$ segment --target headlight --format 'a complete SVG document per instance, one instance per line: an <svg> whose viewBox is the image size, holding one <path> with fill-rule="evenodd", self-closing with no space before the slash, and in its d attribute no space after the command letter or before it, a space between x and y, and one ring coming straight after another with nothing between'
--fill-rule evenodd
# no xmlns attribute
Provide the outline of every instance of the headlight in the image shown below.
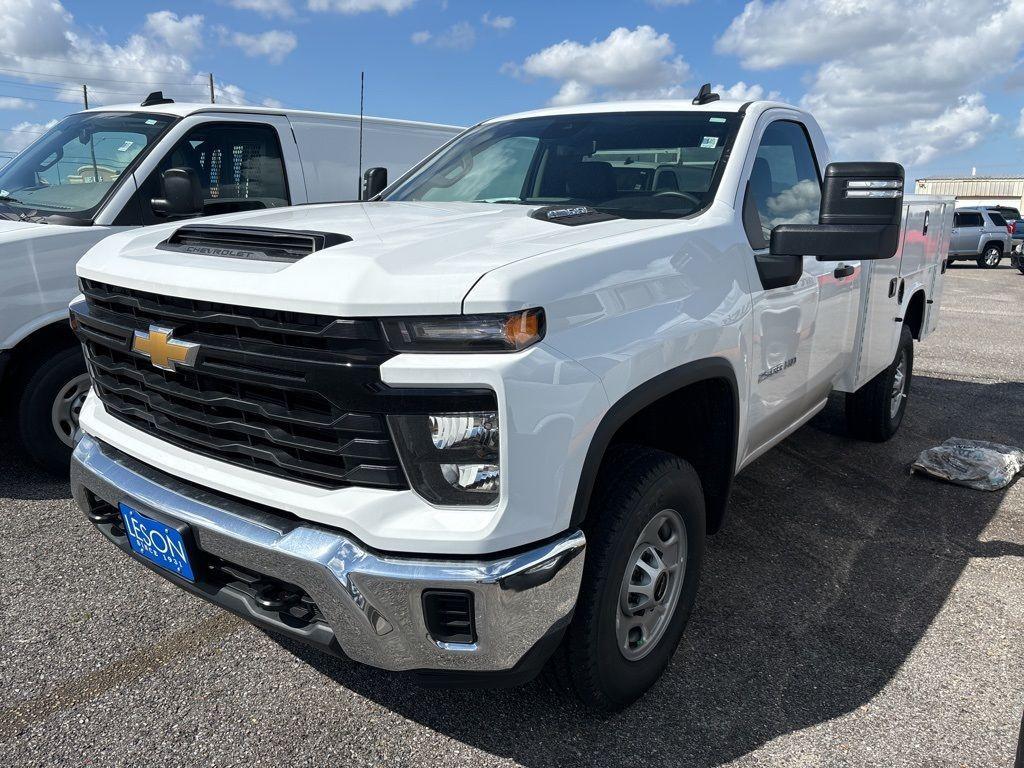
<svg viewBox="0 0 1024 768"><path fill-rule="evenodd" d="M389 345L394 351L415 352L514 352L524 349L541 340L545 332L545 318L543 309L536 308L513 313L390 319L382 321Z"/></svg>
<svg viewBox="0 0 1024 768"><path fill-rule="evenodd" d="M430 502L441 505L487 505L497 500L500 489L499 426L497 412L484 412L389 416L388 421L394 435L403 466L414 490Z"/></svg>

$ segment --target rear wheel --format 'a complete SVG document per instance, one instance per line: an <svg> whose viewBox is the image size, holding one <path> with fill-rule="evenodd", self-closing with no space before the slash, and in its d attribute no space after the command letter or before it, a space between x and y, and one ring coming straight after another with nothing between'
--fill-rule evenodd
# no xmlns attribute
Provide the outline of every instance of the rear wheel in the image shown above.
<svg viewBox="0 0 1024 768"><path fill-rule="evenodd" d="M897 353L891 365L856 392L846 394L845 410L848 430L853 437L876 442L883 442L889 439L898 431L904 416L909 395L913 371L913 335L907 326L903 324Z"/></svg>
<svg viewBox="0 0 1024 768"><path fill-rule="evenodd" d="M43 468L56 475L66 476L69 470L74 435L78 427L79 413L89 390L90 384L80 347L76 345L62 349L52 356L38 356L24 372L21 379L22 387L16 407L16 428L18 438L31 458Z"/></svg>
<svg viewBox="0 0 1024 768"><path fill-rule="evenodd" d="M1003 256L1002 248L996 244L990 244L985 247L977 261L978 266L984 268L994 268L999 266Z"/></svg>
<svg viewBox="0 0 1024 768"><path fill-rule="evenodd" d="M562 644L549 663L549 678L575 693L590 709L607 713L625 707L644 694L662 674L678 644L694 604L704 552L705 510L700 480L691 465L670 454L639 446L616 446L606 458L586 523L587 549L583 582L573 620Z"/></svg>

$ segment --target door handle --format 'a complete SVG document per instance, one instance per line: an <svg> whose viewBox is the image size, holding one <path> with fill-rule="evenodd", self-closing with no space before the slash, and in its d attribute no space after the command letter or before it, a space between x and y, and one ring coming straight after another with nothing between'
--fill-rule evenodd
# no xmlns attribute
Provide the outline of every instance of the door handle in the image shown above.
<svg viewBox="0 0 1024 768"><path fill-rule="evenodd" d="M853 275L855 270L854 266L847 265L843 265L838 267L834 270L833 274L836 279L842 279Z"/></svg>

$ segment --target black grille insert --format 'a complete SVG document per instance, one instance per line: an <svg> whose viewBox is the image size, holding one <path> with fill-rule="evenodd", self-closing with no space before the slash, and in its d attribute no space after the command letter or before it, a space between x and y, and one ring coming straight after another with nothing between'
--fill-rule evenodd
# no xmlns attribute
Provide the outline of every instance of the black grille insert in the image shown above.
<svg viewBox="0 0 1024 768"><path fill-rule="evenodd" d="M185 449L257 471L326 488L360 485L394 489L408 488L383 416L396 405L380 381L379 364L391 356L376 320L351 319L233 306L143 292L82 280L87 306L76 310L79 338L83 341L96 392L110 414L139 429ZM146 357L132 350L134 332L154 325L174 329L174 339L201 344L194 367L179 366L172 372L154 368Z"/></svg>
<svg viewBox="0 0 1024 768"><path fill-rule="evenodd" d="M350 241L351 237L342 234L308 231L291 231L265 228L224 226L201 224L180 227L166 240L158 245L159 249L226 258L292 263L314 252Z"/></svg>

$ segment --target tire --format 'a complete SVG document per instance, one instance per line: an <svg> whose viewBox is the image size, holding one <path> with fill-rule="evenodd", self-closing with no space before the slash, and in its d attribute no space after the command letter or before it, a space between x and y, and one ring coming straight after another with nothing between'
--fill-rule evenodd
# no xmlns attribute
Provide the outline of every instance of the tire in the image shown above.
<svg viewBox="0 0 1024 768"><path fill-rule="evenodd" d="M904 324L901 331L900 341L893 363L855 393L846 394L845 408L847 427L851 436L868 441L883 442L891 438L898 430L902 422L909 397L913 373L913 337L909 327ZM901 379L896 380L902 362L903 366Z"/></svg>
<svg viewBox="0 0 1024 768"><path fill-rule="evenodd" d="M89 387L85 364L80 347L76 345L62 349L49 357L38 357L23 371L21 393L15 405L15 424L19 441L33 461L49 472L64 477L68 475L72 447L71 440L77 427L77 415Z"/></svg>
<svg viewBox="0 0 1024 768"><path fill-rule="evenodd" d="M640 446L614 446L605 459L584 528L588 541L583 580L574 616L562 643L548 664L547 678L557 686L575 693L587 708L599 713L609 713L624 708L644 694L662 674L677 647L695 601L705 547L705 505L700 479L692 466L674 455ZM633 605L640 593L626 589L628 584L645 582L635 590L649 590L648 598L640 601L656 607L628 617L624 605ZM670 574L653 567L659 561L649 556L653 546L665 563L676 563L676 570ZM641 640L646 630L628 626L648 614L651 625L647 643ZM619 650L623 636L631 647ZM649 566L643 570L637 564L639 557Z"/></svg>
<svg viewBox="0 0 1024 768"><path fill-rule="evenodd" d="M987 244L976 261L978 267L990 269L998 267L1002 259L1003 255L1002 247L998 244Z"/></svg>

